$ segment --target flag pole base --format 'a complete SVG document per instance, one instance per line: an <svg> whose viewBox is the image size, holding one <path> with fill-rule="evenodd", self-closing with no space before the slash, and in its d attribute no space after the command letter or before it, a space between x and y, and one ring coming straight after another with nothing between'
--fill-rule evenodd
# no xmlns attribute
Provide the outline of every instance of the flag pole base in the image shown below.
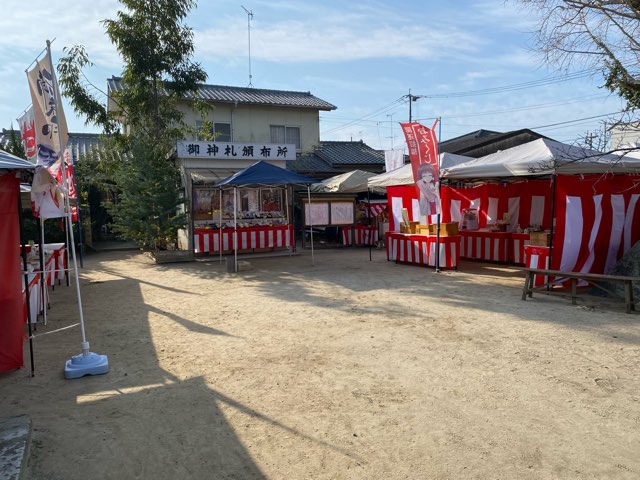
<svg viewBox="0 0 640 480"><path fill-rule="evenodd" d="M108 373L109 367L108 357L105 355L100 355L92 352L78 354L66 361L64 374L66 379L70 379L79 378L88 375L98 375Z"/></svg>

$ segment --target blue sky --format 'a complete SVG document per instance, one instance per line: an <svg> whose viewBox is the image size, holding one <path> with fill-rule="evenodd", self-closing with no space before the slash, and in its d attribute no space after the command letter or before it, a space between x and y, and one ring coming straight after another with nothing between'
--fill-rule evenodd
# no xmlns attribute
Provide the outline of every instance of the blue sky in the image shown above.
<svg viewBox="0 0 640 480"><path fill-rule="evenodd" d="M251 28L252 83L255 88L307 91L339 107L333 112L321 112L321 140L362 140L377 150L405 145L398 123L408 120L409 110L405 95L409 93L423 97L413 103L412 117L430 126L434 117L442 117L440 137L444 140L482 128L500 131L530 128L559 141L573 143L587 132L601 131L606 117L584 119L619 111L623 102L600 87L601 75L576 75L584 66L569 72L574 79L558 82L563 73L547 68L532 47L536 13L522 10L516 2L499 0L429 1L406 0L351 2L338 1L242 0L238 3L202 0L186 21L194 29L196 48L194 59L204 66L211 84L247 86L249 82L247 15L241 5L254 12ZM33 0L28 4L14 0L3 0L4 14L0 20L0 59L0 125L5 128L31 103L24 70L45 46L46 39L56 39L52 46L54 62L62 55L62 47L83 44L96 66L86 72L89 80L104 91L107 77L121 73L121 62L114 47L109 42L99 21L114 17L119 5L116 0ZM87 125L64 103L70 132L94 132L97 128ZM503 86L521 86L504 92ZM487 89L503 90L487 95Z"/></svg>

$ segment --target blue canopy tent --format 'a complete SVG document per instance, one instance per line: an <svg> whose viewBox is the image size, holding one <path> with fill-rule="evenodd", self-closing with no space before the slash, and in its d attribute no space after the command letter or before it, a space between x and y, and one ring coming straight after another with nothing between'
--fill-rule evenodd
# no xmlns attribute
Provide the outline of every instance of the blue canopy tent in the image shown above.
<svg viewBox="0 0 640 480"><path fill-rule="evenodd" d="M275 166L264 161L260 161L220 181L215 186L221 189L233 187L234 191L234 271L237 272L237 207L236 203L237 199L237 188L242 187L281 186L290 186L295 185L306 186L310 206L310 185L317 182L317 180L309 177L303 176L279 167ZM314 264L313 235L313 228L311 228L311 238L312 264Z"/></svg>

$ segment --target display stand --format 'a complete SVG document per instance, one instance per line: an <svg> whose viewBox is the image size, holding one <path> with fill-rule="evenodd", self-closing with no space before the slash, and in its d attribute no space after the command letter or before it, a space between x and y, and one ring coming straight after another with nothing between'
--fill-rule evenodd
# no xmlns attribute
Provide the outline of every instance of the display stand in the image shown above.
<svg viewBox="0 0 640 480"><path fill-rule="evenodd" d="M459 235L453 236L441 236L439 242L435 235L406 234L393 232L386 232L386 243L387 259L399 263L403 263L436 267L436 251L439 245L439 268L457 269L459 264L461 238Z"/></svg>
<svg viewBox="0 0 640 480"><path fill-rule="evenodd" d="M527 268L548 269L550 268L550 248L543 246L536 246L528 245L524 247L525 255L525 264ZM550 281L549 277L538 275L534 275L534 286L542 286Z"/></svg>

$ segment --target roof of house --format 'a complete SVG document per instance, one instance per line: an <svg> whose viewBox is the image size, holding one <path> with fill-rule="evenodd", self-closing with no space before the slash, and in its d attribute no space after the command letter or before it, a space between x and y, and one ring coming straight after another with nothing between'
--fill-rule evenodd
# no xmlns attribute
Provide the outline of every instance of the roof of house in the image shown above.
<svg viewBox="0 0 640 480"><path fill-rule="evenodd" d="M477 158L542 138L549 138L528 129L524 129L507 132L498 132L481 129L455 138L444 141L439 144L439 152L447 152Z"/></svg>
<svg viewBox="0 0 640 480"><path fill-rule="evenodd" d="M338 108L332 104L317 97L308 92L289 91L227 86L200 84L196 97L201 100L224 103L277 106L282 107L288 107L305 108L329 111ZM122 79L114 76L107 80L108 90L112 92L117 92L123 89ZM194 99L193 94L186 98Z"/></svg>
<svg viewBox="0 0 640 480"><path fill-rule="evenodd" d="M294 161L287 162L287 168L296 172L317 178L325 178L354 169L369 171L373 173L381 173L385 167L384 152L373 149L361 141L321 141L313 152L301 155Z"/></svg>
<svg viewBox="0 0 640 480"><path fill-rule="evenodd" d="M88 153L91 148L101 144L103 135L95 133L71 133L70 131L68 139L67 147L71 149L74 161L76 161ZM10 130L6 129L2 129L0 133L0 146L6 147L10 140ZM20 131L14 129L14 133L20 138Z"/></svg>

